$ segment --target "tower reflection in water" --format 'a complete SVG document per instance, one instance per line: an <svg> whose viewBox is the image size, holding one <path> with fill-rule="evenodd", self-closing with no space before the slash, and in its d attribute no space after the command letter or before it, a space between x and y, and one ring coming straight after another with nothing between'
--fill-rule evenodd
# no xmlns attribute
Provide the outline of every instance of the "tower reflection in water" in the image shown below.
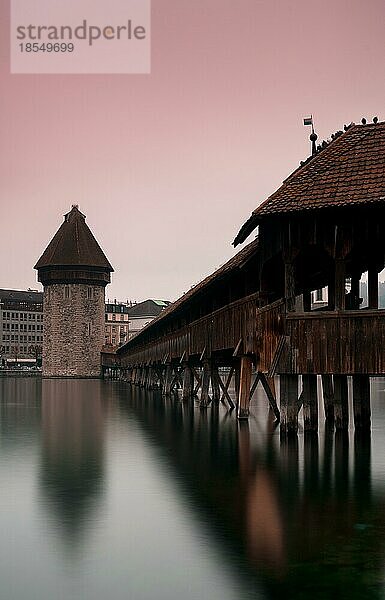
<svg viewBox="0 0 385 600"><path fill-rule="evenodd" d="M64 380L43 380L41 412L42 424L42 454L40 480L40 487L43 501L50 517L50 523L58 530L60 535L70 545L77 545L86 531L87 523L92 517L103 490L104 475L103 454L103 414L100 381Z"/></svg>
<svg viewBox="0 0 385 600"><path fill-rule="evenodd" d="M256 578L263 585L267 597L328 598L338 593L341 598L381 598L383 591L383 543L385 535L385 524L383 516L383 489L373 494L371 479L371 433L338 432L328 429L320 434L302 434L293 438L280 436L278 431L254 431L252 424L237 424L235 419L214 406L205 411L177 399L163 400L154 394L133 390L131 398L123 397L120 403L121 409L137 419L167 455L175 470L175 475L187 490L189 503L201 516L207 527L211 528L222 552L225 547L231 566L238 565L240 576Z"/></svg>

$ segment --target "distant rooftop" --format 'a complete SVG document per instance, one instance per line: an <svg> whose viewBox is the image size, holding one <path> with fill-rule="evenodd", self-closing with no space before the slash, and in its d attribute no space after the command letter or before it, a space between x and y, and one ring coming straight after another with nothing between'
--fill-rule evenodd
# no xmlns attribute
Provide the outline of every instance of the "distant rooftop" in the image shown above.
<svg viewBox="0 0 385 600"><path fill-rule="evenodd" d="M41 303L43 302L43 293L38 291L32 290L14 290L0 289L0 300L8 301L12 300L18 302Z"/></svg>

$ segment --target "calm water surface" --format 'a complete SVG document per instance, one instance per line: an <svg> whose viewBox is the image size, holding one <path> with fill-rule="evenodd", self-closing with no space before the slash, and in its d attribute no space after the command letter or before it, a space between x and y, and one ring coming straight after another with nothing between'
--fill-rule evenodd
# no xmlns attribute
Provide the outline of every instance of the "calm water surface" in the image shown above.
<svg viewBox="0 0 385 600"><path fill-rule="evenodd" d="M182 404L178 399L163 401L157 393L145 393L118 382L47 380L2 378L0 384L0 600L228 600L284 598L351 598L385 599L385 380L373 380L373 426L372 437L322 430L318 436L299 434L298 440L279 439L262 393L253 400L250 423L241 425L221 408L202 411L196 406Z"/></svg>

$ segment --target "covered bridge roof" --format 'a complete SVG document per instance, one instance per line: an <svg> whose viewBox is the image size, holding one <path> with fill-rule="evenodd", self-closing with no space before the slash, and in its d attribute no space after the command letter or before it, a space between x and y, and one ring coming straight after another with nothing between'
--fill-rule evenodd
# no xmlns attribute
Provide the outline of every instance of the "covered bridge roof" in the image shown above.
<svg viewBox="0 0 385 600"><path fill-rule="evenodd" d="M373 124L357 125L352 124L344 133L340 132L334 135L331 142L321 147L319 151L291 174L283 183L280 188L255 209L250 217L242 227L234 241L235 246L244 241L264 217L320 209L385 202L385 122Z"/></svg>
<svg viewBox="0 0 385 600"><path fill-rule="evenodd" d="M124 352L125 348L129 347L132 342L136 341L146 332L155 327L162 322L177 315L180 311L184 310L191 301L196 298L199 294L207 292L221 280L235 271L242 268L251 258L257 254L258 250L258 239L255 239L217 270L208 276L199 283L193 287L180 298L165 308L160 314L129 341L117 350L118 354Z"/></svg>

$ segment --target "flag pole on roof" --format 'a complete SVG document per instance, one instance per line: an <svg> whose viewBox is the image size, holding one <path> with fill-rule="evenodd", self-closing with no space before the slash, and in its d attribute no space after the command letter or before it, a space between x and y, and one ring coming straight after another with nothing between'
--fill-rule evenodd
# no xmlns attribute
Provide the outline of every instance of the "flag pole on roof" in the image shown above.
<svg viewBox="0 0 385 600"><path fill-rule="evenodd" d="M311 126L312 130L311 135L310 133L311 149L311 154L314 155L316 154L316 141L318 137L314 130L314 126L313 115L310 115L310 117L304 117L303 122L304 126Z"/></svg>

